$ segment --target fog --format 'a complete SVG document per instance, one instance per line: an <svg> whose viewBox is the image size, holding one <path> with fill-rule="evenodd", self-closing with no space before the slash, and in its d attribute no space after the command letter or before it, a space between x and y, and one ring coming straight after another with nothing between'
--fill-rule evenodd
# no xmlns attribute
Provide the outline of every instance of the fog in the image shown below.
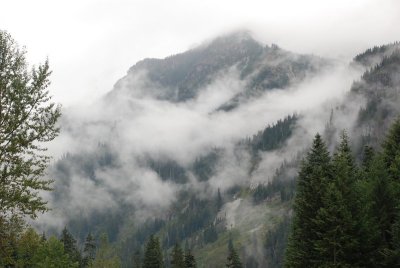
<svg viewBox="0 0 400 268"><path fill-rule="evenodd" d="M159 1L154 0L80 1L74 0L60 3L48 0L31 1L16 0L3 3L3 13L0 19L1 30L6 30L22 45L26 46L28 62L37 65L48 57L52 71L50 92L55 101L62 104L61 133L49 146L48 152L53 158L47 176L54 180L54 192L41 192L51 210L30 223L40 231L57 232L73 221L79 230L84 225L91 226L90 220L121 214L122 228L129 229L155 217L167 219L174 203L182 190L188 190L199 198L209 199L220 190L224 194L235 185L253 188L271 181L282 163L297 161L310 146L315 133L325 133L328 124L334 125L334 132L328 141L330 151L334 151L341 130L347 130L351 137L358 137L360 133L352 133L360 107L366 104L362 97L348 97L352 82L359 79L364 70L350 63L354 56L373 46L396 41L400 35L400 2L395 0L329 0L325 1L309 0L187 1L181 0ZM224 68L211 76L209 81L199 88L195 97L181 102L169 100L166 96L173 90L151 80L146 70L131 71L134 64L145 58L163 58L200 47L206 47L215 37L245 29L265 47L274 44L291 52L317 56L330 63L316 72L311 72L283 89L274 88L248 98L239 99L239 106L229 111L219 109L237 96L244 96L252 75L243 78L239 64ZM252 236L252 242L245 246L241 253L263 260L265 227L270 228L275 223L268 221L288 212L262 205L255 205L248 199L235 195L223 205L218 217L224 218L226 230L233 228ZM237 144L289 115L299 115L292 136L278 149L258 153L257 166L250 172L254 159L250 152ZM207 180L198 179L192 167L197 159L217 151L218 156L212 176ZM158 171L160 163L172 163L184 171L185 181L176 182L173 173L166 180ZM283 58L273 59L267 58L263 63L278 65ZM291 167L284 171L291 177L296 177L297 169ZM396 103L389 98L386 104L397 111Z"/></svg>
<svg viewBox="0 0 400 268"><path fill-rule="evenodd" d="M61 229L70 219L90 217L93 213L111 211L127 205L133 207L135 215L142 220L156 216L163 217L169 205L176 200L177 193L184 187L194 189L200 197L206 197L220 189L224 191L235 185L251 186L260 183L267 183L284 160L290 160L309 146L315 133L324 131L332 110L342 105L353 81L360 76L361 70L353 68L346 61L335 61L333 65L317 73L308 75L304 80L285 89L268 90L261 95L243 102L234 110L227 112L216 109L244 90L247 80L240 79L236 65L217 74L212 82L199 90L199 94L193 99L183 102L173 102L160 99L154 96L154 92L163 88L153 88L145 72L129 76L129 83L125 83L121 80L112 94L107 95L90 105L76 105L64 109L60 136L50 144L49 151L54 158L53 167L65 154L81 156L82 161L101 155L104 146L114 154L115 162L111 167L96 168L92 179L75 165L65 160L72 172L68 176L68 183L55 181L55 189L61 196L45 195L53 210L39 219L35 224L43 229L52 228ZM235 145L246 137L250 137L278 120L295 113L301 116L293 135L282 149L262 153L259 167L249 177L250 155L245 151L238 151ZM190 167L197 158L210 152L215 148L221 148L225 151L217 166L215 174L206 182L199 182L190 171ZM157 173L145 163L148 158L158 161L173 160L185 169L190 180L185 184L178 184L171 181L163 181ZM350 128L354 121L346 115L344 122L336 122L344 128ZM361 99L349 105L356 111L363 103ZM49 173L59 179L63 174ZM346 113L350 111L337 111L337 113ZM335 116L335 120L340 120L341 116Z"/></svg>

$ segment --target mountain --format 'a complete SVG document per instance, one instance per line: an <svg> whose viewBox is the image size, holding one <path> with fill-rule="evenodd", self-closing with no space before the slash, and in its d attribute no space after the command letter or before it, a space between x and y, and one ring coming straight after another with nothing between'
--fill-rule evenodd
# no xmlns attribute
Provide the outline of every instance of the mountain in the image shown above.
<svg viewBox="0 0 400 268"><path fill-rule="evenodd" d="M145 88L142 94L174 102L183 102L197 97L202 90L222 73L234 68L245 83L243 91L219 109L228 110L235 107L241 99L256 96L267 90L286 88L303 80L306 76L315 74L332 63L328 60L312 55L300 55L283 50L274 44L270 46L264 45L253 39L248 32L236 32L229 35L219 37L194 49L162 59L144 59L130 68L127 75L117 82L111 95L121 90L135 91L137 86L137 78L139 77L144 80Z"/></svg>
<svg viewBox="0 0 400 268"><path fill-rule="evenodd" d="M298 167L316 131L322 133L330 148L335 148L338 134L345 128L355 137L353 144L360 160L362 147L367 144L377 147L388 126L398 114L399 58L397 43L368 50L356 56L351 63L343 63L311 55L299 55L280 48L276 45L263 45L244 32L239 32L219 37L191 50L162 59L145 59L132 66L126 75L118 81L110 92L92 106L65 110L59 147L64 155L53 164L48 173L55 179L53 194L49 198L54 213L39 221L43 230L54 232L65 225L81 242L89 231L98 236L105 231L118 250L124 267L131 267L134 252L143 252L146 242L153 233L160 238L164 256L168 256L176 242L193 251L199 267L221 267L225 264L229 241L233 241L245 267L281 267L289 228Z"/></svg>

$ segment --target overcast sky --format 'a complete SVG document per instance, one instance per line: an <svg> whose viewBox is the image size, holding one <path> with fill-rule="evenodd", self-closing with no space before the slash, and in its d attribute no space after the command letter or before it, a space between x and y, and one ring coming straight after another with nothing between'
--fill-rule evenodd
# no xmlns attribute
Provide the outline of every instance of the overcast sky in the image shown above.
<svg viewBox="0 0 400 268"><path fill-rule="evenodd" d="M43 0L1 0L0 29L9 31L20 45L26 45L29 63L43 62L48 56L53 71L51 91L57 101L66 106L77 103L87 103L110 90L117 79L121 78L135 62L146 57L163 57L181 52L219 34L237 29L247 29L253 32L256 38L266 44L275 43L282 47L296 52L309 53L332 57L351 58L354 54L374 45L400 40L400 1L392 0L255 0L238 1L230 0L142 0L73 0L65 1Z"/></svg>

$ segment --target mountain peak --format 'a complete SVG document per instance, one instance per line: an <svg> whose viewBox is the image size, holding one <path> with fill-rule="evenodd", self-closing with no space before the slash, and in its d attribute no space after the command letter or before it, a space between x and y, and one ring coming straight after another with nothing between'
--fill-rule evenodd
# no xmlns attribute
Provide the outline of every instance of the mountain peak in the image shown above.
<svg viewBox="0 0 400 268"><path fill-rule="evenodd" d="M295 56L275 46L269 47L262 44L253 38L250 31L244 31L233 32L214 38L191 50L161 59L146 59L139 62L130 68L124 83L117 84L116 89L123 87L135 89L135 85L129 85L130 77L144 70L150 89L145 93L151 92L158 98L176 102L186 101L195 97L202 88L213 81L219 72L228 70L234 66L239 70L240 80L252 74L248 87L257 91L261 91L276 88L283 88L289 85L291 81L297 81L305 77L307 71L320 68L315 67L315 62L322 64L323 60L305 56ZM160 89L154 92L153 88Z"/></svg>
<svg viewBox="0 0 400 268"><path fill-rule="evenodd" d="M208 45L220 42L228 42L239 43L243 41L252 41L258 43L252 36L251 32L247 30L240 30L238 31L234 31L226 34L220 35L212 39L208 42L205 43L208 44Z"/></svg>
<svg viewBox="0 0 400 268"><path fill-rule="evenodd" d="M216 49L218 50L218 53L230 53L235 52L239 49L245 52L256 49L257 50L261 50L263 46L260 42L256 41L252 36L250 31L243 30L241 31L237 31L222 35L212 39L206 42L202 45L196 49L212 51Z"/></svg>

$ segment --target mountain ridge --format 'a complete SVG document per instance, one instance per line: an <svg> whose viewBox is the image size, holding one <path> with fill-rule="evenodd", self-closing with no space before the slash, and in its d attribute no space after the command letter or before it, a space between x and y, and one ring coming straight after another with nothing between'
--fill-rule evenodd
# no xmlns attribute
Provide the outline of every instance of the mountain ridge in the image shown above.
<svg viewBox="0 0 400 268"><path fill-rule="evenodd" d="M250 34L245 32L237 32L232 34L216 38L209 42L184 52L161 59L148 58L138 62L129 69L127 75L119 80L112 91L119 91L122 87L134 90L135 84L133 77L139 73L144 73L144 79L149 82L149 87L157 88L155 96L159 98L174 102L184 102L196 97L202 89L212 82L221 71L235 67L239 72L241 80L249 80L245 92L239 96L234 97L235 108L240 99L246 99L250 96L255 96L259 92L280 88L285 88L304 79L307 75L316 73L331 64L330 60L311 55L303 55L291 53L280 48L276 45L264 45L252 38Z"/></svg>

